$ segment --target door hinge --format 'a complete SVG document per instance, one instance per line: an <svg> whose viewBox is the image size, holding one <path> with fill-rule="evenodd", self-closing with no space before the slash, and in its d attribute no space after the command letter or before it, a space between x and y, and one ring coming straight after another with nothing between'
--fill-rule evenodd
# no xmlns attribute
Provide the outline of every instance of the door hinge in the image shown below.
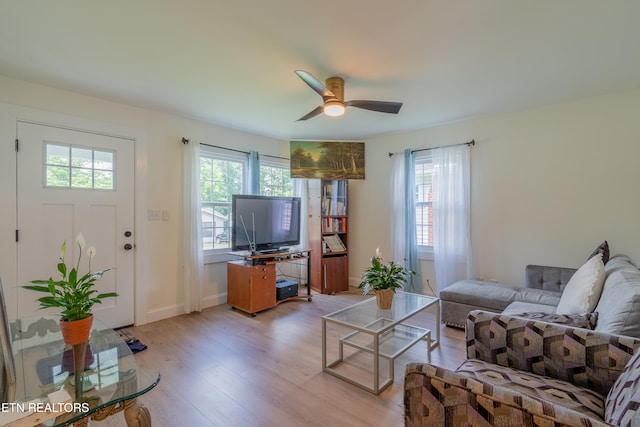
<svg viewBox="0 0 640 427"><path fill-rule="evenodd" d="M19 230L16 229L15 232L15 241L18 242L19 240Z"/></svg>
<svg viewBox="0 0 640 427"><path fill-rule="evenodd" d="M15 151L18 152L19 152L19 140L17 139L15 139Z"/></svg>

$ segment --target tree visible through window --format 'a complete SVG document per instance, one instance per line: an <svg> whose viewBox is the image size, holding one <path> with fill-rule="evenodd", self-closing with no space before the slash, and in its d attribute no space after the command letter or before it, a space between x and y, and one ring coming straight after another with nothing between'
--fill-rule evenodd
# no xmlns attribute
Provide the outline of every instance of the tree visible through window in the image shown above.
<svg viewBox="0 0 640 427"><path fill-rule="evenodd" d="M232 194L239 194L243 192L243 186L245 170L245 162L238 160L216 158L209 155L202 155L200 161L200 183L202 218L203 250L229 249L231 240L231 210Z"/></svg>
<svg viewBox="0 0 640 427"><path fill-rule="evenodd" d="M200 157L200 188L201 198L203 249L207 251L216 250L222 252L227 251L231 248L232 194L246 194L246 184L248 180L248 162L246 156L242 154L221 154L220 152L203 150ZM268 196L291 196L293 192L289 167L288 163L261 159L260 172L260 194Z"/></svg>
<svg viewBox="0 0 640 427"><path fill-rule="evenodd" d="M288 197L292 195L292 184L290 170L288 166L268 165L260 165L260 194L266 196L283 196Z"/></svg>
<svg viewBox="0 0 640 427"><path fill-rule="evenodd" d="M417 246L433 246L433 221L432 198L432 166L430 154L423 154L416 157L415 164L415 190L416 220Z"/></svg>
<svg viewBox="0 0 640 427"><path fill-rule="evenodd" d="M44 186L50 188L66 188L88 190L115 190L115 152L110 150L101 150L87 147L47 142L44 145Z"/></svg>

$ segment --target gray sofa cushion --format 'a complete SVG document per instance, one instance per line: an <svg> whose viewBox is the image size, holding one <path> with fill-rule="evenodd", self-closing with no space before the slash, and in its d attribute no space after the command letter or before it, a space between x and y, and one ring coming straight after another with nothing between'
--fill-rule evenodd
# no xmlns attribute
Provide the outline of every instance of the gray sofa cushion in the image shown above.
<svg viewBox="0 0 640 427"><path fill-rule="evenodd" d="M539 289L521 288L518 293L516 297L516 301L520 301L530 303L557 306L559 302L561 297L561 293Z"/></svg>
<svg viewBox="0 0 640 427"><path fill-rule="evenodd" d="M531 302L515 301L507 306L502 312L502 314L515 316L515 315L520 313L535 312L540 312L550 314L554 314L556 311L556 305L548 305L532 303Z"/></svg>
<svg viewBox="0 0 640 427"><path fill-rule="evenodd" d="M507 314L514 315L527 312L531 313L536 312L548 313L551 314L556 312L556 308L562 293L547 291L541 289L519 288L514 301L507 306L502 313Z"/></svg>
<svg viewBox="0 0 640 427"><path fill-rule="evenodd" d="M630 270L628 269L634 270L637 266L631 259L628 255L621 254L617 254L610 258L609 262L605 266L605 273L607 276L614 271L625 269Z"/></svg>
<svg viewBox="0 0 640 427"><path fill-rule="evenodd" d="M525 268L525 282L527 288L533 288L555 292L562 292L565 286L576 271L576 269L563 267L559 267L536 265L527 265Z"/></svg>
<svg viewBox="0 0 640 427"><path fill-rule="evenodd" d="M476 307L482 307L488 310L500 312L510 303L516 299L518 292L521 288L517 288L506 285L476 280L463 280L455 283L440 291L440 299L443 301L451 301Z"/></svg>
<svg viewBox="0 0 640 427"><path fill-rule="evenodd" d="M630 264L630 268L618 269L613 271L608 275L599 301L595 309L599 314L598 324L595 330L597 331L630 336L635 337L640 337L640 271Z"/></svg>

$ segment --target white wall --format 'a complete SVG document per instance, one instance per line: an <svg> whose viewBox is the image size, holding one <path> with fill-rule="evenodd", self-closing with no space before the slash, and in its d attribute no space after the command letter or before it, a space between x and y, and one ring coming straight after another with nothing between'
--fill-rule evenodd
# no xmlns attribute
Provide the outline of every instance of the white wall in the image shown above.
<svg viewBox="0 0 640 427"><path fill-rule="evenodd" d="M147 221L147 241L137 240L137 257L145 257L144 264L148 265L148 298L140 305L146 308L144 315L138 317L138 321L151 321L181 313L183 300L180 222L180 213L182 178L182 145L180 141L183 136L211 144L243 150L258 149L261 153L282 156L288 156L288 141L281 141L183 118L162 112L139 108L0 76L0 103L51 112L89 122L96 122L139 130L147 139L145 152L138 153L139 170L146 171L145 179L148 183L148 191L145 196L149 209L161 209L169 211L169 221ZM15 261L15 154L14 150L15 128L15 118L0 113L0 196L3 202L0 208L0 270L5 288L16 286ZM205 270L204 305L211 305L226 302L226 265L222 264L208 265ZM147 210L135 214L146 220Z"/></svg>
<svg viewBox="0 0 640 427"><path fill-rule="evenodd" d="M387 152L400 152L405 148L421 148L460 143L475 139L477 145L471 149L472 209L472 238L475 276L522 284L524 280L524 266L529 263L579 267L598 244L607 239L613 253L627 253L636 263L640 263L640 125L640 89L493 117L467 121L408 133L383 136L366 142L367 179L350 187L358 190L352 192L350 236L350 282L355 284L376 247L380 246L386 254L390 254L390 242L389 179L392 162ZM432 262L423 262L424 275L434 286L435 276Z"/></svg>
<svg viewBox="0 0 640 427"><path fill-rule="evenodd" d="M601 240L608 239L613 253L626 253L640 263L640 226L637 218L640 211L640 169L637 165L640 154L640 128L637 124L640 110L640 89L494 117L468 121L402 134L384 136L366 141L367 178L350 182L350 282L355 285L377 246L390 255L390 183L391 161L387 152L399 152L408 147L417 148L460 143L474 138L478 144L472 148L472 235L476 276L522 284L525 264L536 263L578 267ZM181 153L180 139L184 136L218 145L247 150L258 147L261 153L288 156L288 143L187 119L157 111L135 107L7 78L0 76L0 102L138 130L147 136L146 150L137 160L146 172L148 209L168 209L170 220L148 222L147 242L137 242L148 266L148 298L141 305L145 307L144 321L151 321L181 313L183 292L180 253ZM15 286L15 155L13 145L16 121L0 114L0 249L0 270L5 286ZM226 269L224 264L208 265L205 274L204 305L224 303L226 296ZM435 286L433 263L424 262L423 275Z"/></svg>

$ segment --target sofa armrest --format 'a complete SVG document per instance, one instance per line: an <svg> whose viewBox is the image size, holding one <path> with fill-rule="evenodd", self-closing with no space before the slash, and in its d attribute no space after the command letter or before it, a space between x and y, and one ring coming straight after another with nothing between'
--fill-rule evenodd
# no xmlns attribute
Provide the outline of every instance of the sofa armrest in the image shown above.
<svg viewBox="0 0 640 427"><path fill-rule="evenodd" d="M440 427L446 425L485 425L480 420L485 419L487 425L529 425L582 426L587 425L600 427L609 426L599 419L595 419L570 409L557 406L551 406L547 403L523 394L506 387L492 385L466 375L424 363L411 363L406 366L404 388L404 410L405 426L427 426Z"/></svg>
<svg viewBox="0 0 640 427"><path fill-rule="evenodd" d="M527 265L525 268L525 286L528 288L541 289L556 292L562 292L566 284L577 270L572 268L535 265Z"/></svg>
<svg viewBox="0 0 640 427"><path fill-rule="evenodd" d="M580 328L475 310L468 314L466 328L467 357L567 381L580 386L589 388L603 395L607 394L636 349L640 348L640 339L630 337L608 334Z"/></svg>

